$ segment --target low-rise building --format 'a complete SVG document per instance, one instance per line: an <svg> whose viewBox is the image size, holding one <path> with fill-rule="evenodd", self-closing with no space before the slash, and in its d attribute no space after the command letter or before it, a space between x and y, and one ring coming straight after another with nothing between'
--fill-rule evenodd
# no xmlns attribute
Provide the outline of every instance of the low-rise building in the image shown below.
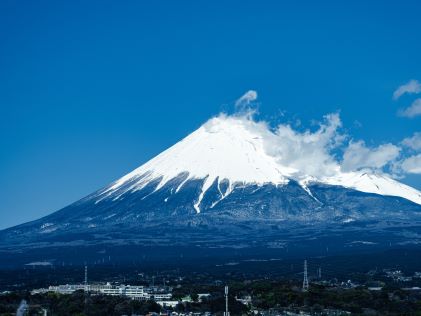
<svg viewBox="0 0 421 316"><path fill-rule="evenodd" d="M166 287L165 289L155 288L150 288L142 286L122 285L113 285L109 283L104 284L91 284L89 285L81 284L50 286L47 288L34 290L30 293L35 294L40 293L53 292L63 294L71 294L79 290L83 290L92 293L114 296L125 296L129 297L133 299L144 300L150 300L161 301L170 300L172 297L171 290L173 289Z"/></svg>

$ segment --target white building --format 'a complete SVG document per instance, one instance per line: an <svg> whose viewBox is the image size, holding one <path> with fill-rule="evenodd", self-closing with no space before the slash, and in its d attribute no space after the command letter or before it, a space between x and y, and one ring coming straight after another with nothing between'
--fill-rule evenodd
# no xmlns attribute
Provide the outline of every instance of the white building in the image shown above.
<svg viewBox="0 0 421 316"><path fill-rule="evenodd" d="M161 306L164 307L175 307L181 302L174 300L156 300L155 302Z"/></svg>
<svg viewBox="0 0 421 316"><path fill-rule="evenodd" d="M79 290L85 290L88 292L101 294L105 295L116 296L126 296L133 299L144 300L169 301L172 297L171 288L163 289L147 288L143 286L119 285L112 285L109 283L106 284L96 284L86 285L82 284L68 285L51 286L47 289L38 289L31 292L33 294L41 293L52 292L63 294L71 294Z"/></svg>

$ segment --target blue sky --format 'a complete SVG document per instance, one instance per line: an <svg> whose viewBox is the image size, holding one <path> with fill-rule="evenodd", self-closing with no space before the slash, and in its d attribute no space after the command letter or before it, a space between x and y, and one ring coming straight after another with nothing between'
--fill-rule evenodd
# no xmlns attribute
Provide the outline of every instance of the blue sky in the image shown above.
<svg viewBox="0 0 421 316"><path fill-rule="evenodd" d="M313 120L321 120L325 114L339 111L344 127L354 140L364 140L368 148L388 143L397 144L421 130L421 116L405 117L399 114L418 98L416 94L404 94L397 101L392 98L394 90L412 80L421 81L420 51L421 5L418 1L260 1L13 1L0 2L0 214L0 229L46 215L92 192L130 171L191 132L212 116L222 111L232 111L236 99L251 88L259 94L259 117L274 122L300 120L304 126L310 126ZM421 176L407 173L402 181L421 190ZM408 150L407 156L418 154Z"/></svg>

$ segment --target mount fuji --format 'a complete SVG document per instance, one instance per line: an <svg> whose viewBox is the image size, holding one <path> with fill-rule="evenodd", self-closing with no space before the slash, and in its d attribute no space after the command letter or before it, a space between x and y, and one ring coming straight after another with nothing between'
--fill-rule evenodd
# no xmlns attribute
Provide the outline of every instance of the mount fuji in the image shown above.
<svg viewBox="0 0 421 316"><path fill-rule="evenodd" d="M340 164L299 169L295 163L285 164L283 157L295 148L288 148L282 152L273 149L275 134L261 124L241 117L221 115L211 119L191 134L140 167L100 190L44 218L0 231L0 253L13 259L22 254L22 262L30 258L58 260L58 253L73 253L78 249L97 249L89 255L98 256L106 249L136 246L151 254L153 249L173 249L185 247L202 250L196 254L209 253L210 249L275 249L279 251L292 248L321 254L328 247L342 251L358 247L389 247L393 245L415 245L421 242L421 192L382 174L366 171L342 171ZM324 170L312 173L306 170ZM129 258L136 254L125 253Z"/></svg>

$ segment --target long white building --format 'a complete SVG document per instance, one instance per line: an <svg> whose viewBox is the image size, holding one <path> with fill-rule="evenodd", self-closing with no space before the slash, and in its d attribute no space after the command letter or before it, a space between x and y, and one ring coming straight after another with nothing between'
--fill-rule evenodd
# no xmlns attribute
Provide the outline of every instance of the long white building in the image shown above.
<svg viewBox="0 0 421 316"><path fill-rule="evenodd" d="M109 283L105 284L91 284L89 285L81 284L50 286L47 288L34 290L30 293L35 294L40 293L53 292L63 294L71 294L79 290L84 290L88 292L114 296L125 296L129 297L133 299L144 300L148 300L163 301L167 300L172 299L171 288L151 288L142 286L120 285L113 285Z"/></svg>

